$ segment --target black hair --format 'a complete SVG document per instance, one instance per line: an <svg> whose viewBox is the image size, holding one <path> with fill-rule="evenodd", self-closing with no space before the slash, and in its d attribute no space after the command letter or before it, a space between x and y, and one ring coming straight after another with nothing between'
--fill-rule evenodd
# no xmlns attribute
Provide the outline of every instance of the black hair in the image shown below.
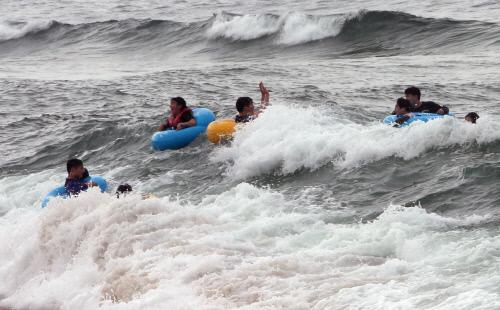
<svg viewBox="0 0 500 310"><path fill-rule="evenodd" d="M119 198L120 194L129 193L127 192L132 192L132 186L127 183L119 185L116 191L117 198Z"/></svg>
<svg viewBox="0 0 500 310"><path fill-rule="evenodd" d="M78 167L83 166L83 162L79 159L73 158L74 159L69 159L67 162L67 171L68 173L72 170L71 169Z"/></svg>
<svg viewBox="0 0 500 310"><path fill-rule="evenodd" d="M400 97L402 98L398 98L396 104L399 108L404 109L409 112L411 107L411 103L407 99Z"/></svg>
<svg viewBox="0 0 500 310"><path fill-rule="evenodd" d="M248 106L249 106L254 103L253 102L252 98L248 97L239 97L236 102L236 107L237 111L241 113L247 105Z"/></svg>
<svg viewBox="0 0 500 310"><path fill-rule="evenodd" d="M479 117L479 115L475 112L471 112L469 113L464 117L467 118L471 118L471 122L474 123L476 123L476 121Z"/></svg>
<svg viewBox="0 0 500 310"><path fill-rule="evenodd" d="M410 86L412 87L408 87L405 91L405 95L416 95L418 99L419 100L420 100L421 94L420 89L414 86Z"/></svg>
<svg viewBox="0 0 500 310"><path fill-rule="evenodd" d="M179 97L174 97L172 98L171 99L171 100L176 102L176 103L184 108L188 107L187 106L187 104L185 100L183 99L185 98Z"/></svg>
<svg viewBox="0 0 500 310"><path fill-rule="evenodd" d="M85 167L84 172L82 176L82 179L85 179L89 177L90 176L88 171Z"/></svg>

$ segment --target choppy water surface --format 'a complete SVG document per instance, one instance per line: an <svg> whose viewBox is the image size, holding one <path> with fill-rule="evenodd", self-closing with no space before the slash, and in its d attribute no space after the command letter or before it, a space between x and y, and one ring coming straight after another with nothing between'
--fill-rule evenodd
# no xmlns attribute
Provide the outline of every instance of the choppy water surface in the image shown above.
<svg viewBox="0 0 500 310"><path fill-rule="evenodd" d="M499 94L500 5L493 1L466 1L436 4L433 0L413 5L398 1L237 2L228 0L203 3L190 1L84 2L76 1L33 3L29 1L7 1L0 22L0 280L0 306L9 309L401 309L499 309L500 258L499 211L500 153ZM148 141L167 112L168 98L181 95L193 106L211 107L219 117L232 117L237 96L259 97L257 85L262 79L271 90L272 105L259 119L239 131L231 145L215 146L201 137L188 148L170 152L152 152ZM136 193L123 199L91 190L76 199L54 200L46 210L38 208L42 197L65 179L65 160L74 156L82 158L92 174L105 176L113 192L119 183L130 182ZM448 105L457 117L395 130L380 123L409 84L421 87L424 98ZM481 115L476 126L464 122L462 116L474 110ZM140 192L152 192L157 198L142 200Z"/></svg>

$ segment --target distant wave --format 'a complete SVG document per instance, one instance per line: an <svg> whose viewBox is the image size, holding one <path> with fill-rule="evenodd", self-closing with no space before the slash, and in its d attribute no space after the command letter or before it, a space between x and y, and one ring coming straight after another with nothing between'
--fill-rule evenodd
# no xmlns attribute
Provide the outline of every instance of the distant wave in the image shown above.
<svg viewBox="0 0 500 310"><path fill-rule="evenodd" d="M34 49L38 53L46 45L55 43L60 51L77 46L87 48L87 43L97 43L92 48L116 49L119 53L125 50L159 51L164 53L166 48L173 48L177 51L184 51L183 47L195 47L189 52L225 54L237 51L244 45L248 52L259 54L265 45L267 51L299 46L312 46L316 51L322 49L327 53L331 51L342 54L361 53L371 53L388 50L400 53L441 49L446 52L456 49L479 48L500 45L500 27L496 24L474 21L460 21L448 19L424 18L401 12L381 11L362 11L357 13L340 15L310 15L294 12L282 15L256 14L238 15L226 13L220 13L205 21L186 23L164 20L136 19L116 20L79 24L67 24L56 21L42 22L3 22L0 26L0 53L25 49L29 50L33 46L42 48Z"/></svg>
<svg viewBox="0 0 500 310"><path fill-rule="evenodd" d="M267 15L254 15L232 16L225 14L217 15L211 26L207 32L208 37L213 39L220 38L230 39L235 41L240 40L251 40L271 35L277 35L277 43L289 45L300 44L335 36L339 34L346 19L346 16L314 16L297 13L291 13L283 16Z"/></svg>

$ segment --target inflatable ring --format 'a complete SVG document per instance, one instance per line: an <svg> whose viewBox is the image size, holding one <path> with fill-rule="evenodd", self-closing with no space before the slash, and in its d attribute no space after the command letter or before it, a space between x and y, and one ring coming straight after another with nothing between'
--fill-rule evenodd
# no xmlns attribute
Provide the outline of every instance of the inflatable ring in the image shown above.
<svg viewBox="0 0 500 310"><path fill-rule="evenodd" d="M446 118L444 117L450 116L454 116L454 114L450 113L446 115L437 114L431 113L411 113L412 116L410 118L400 125L397 127L402 127L407 126L412 123L416 121L418 121L427 122L432 120ZM391 115L384 118L383 122L384 124L393 125L398 117L395 115Z"/></svg>
<svg viewBox="0 0 500 310"><path fill-rule="evenodd" d="M196 126L190 127L180 130L168 130L157 132L151 137L151 144L154 150L159 151L179 149L185 147L195 140L201 133L205 132L208 125L215 120L215 115L211 110L204 108L193 109L193 115L196 120Z"/></svg>
<svg viewBox="0 0 500 310"><path fill-rule="evenodd" d="M236 129L236 124L235 120L231 119L223 119L212 122L207 128L207 139L213 143L217 144L221 142L221 140L225 140L231 138Z"/></svg>
<svg viewBox="0 0 500 310"><path fill-rule="evenodd" d="M41 206L41 208L45 208L51 198L55 197L59 197L68 198L69 196L67 191L66 190L64 185L55 188L46 195L42 201ZM90 176L84 179L85 184L86 183L91 182L95 182L103 193L107 188L107 183L104 178L97 176Z"/></svg>

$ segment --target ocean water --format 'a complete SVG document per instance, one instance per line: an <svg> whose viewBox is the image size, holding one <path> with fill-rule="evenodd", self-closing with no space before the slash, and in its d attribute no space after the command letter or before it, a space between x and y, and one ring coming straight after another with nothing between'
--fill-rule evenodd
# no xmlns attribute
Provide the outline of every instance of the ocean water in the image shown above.
<svg viewBox="0 0 500 310"><path fill-rule="evenodd" d="M2 2L0 30L0 309L500 309L500 93L500 4L496 1L354 1L176 1L6 1ZM238 131L231 144L215 146L202 137L183 150L154 153L149 144L150 137L167 114L169 97L183 96L192 107L209 107L221 118L235 116L235 98L247 95L259 100L258 82L263 81L271 90L271 106L255 121ZM447 105L456 117L396 129L380 123L409 85L420 86L424 99ZM83 159L91 174L104 176L111 186L107 194L92 189L74 199L53 199L45 210L39 207L44 194L65 181L65 161L73 156ZM132 185L135 193L117 200L112 192L124 181ZM463 122L464 114L474 111L481 115L476 125ZM142 193L152 193L155 197L143 200Z"/></svg>

